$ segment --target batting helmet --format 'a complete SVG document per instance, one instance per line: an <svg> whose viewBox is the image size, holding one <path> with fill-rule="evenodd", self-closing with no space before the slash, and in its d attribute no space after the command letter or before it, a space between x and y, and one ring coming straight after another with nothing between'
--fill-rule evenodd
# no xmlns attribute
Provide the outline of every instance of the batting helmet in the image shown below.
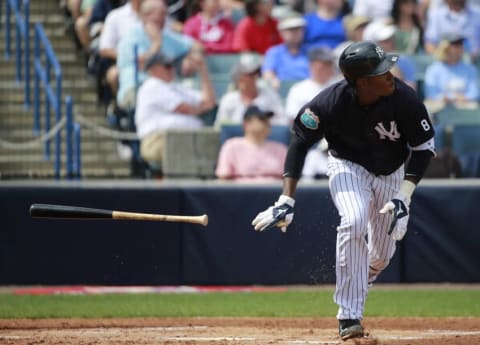
<svg viewBox="0 0 480 345"><path fill-rule="evenodd" d="M344 49L339 59L339 66L347 81L351 83L355 83L356 79L362 77L379 75L385 73L391 69L398 59L398 55L385 52L380 46L371 41L361 41L353 43Z"/></svg>

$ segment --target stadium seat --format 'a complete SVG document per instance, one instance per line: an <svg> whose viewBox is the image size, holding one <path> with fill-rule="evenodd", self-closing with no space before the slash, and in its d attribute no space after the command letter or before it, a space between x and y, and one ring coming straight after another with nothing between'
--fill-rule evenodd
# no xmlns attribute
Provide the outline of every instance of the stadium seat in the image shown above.
<svg viewBox="0 0 480 345"><path fill-rule="evenodd" d="M208 69L211 74L225 74L230 75L233 67L240 58L241 54L211 54L207 55L206 61L207 63Z"/></svg>
<svg viewBox="0 0 480 345"><path fill-rule="evenodd" d="M284 144L288 145L290 141L290 127L288 126L276 125L272 125L270 134L268 138L270 140L276 141ZM239 124L234 124L230 125L223 125L220 130L220 146L228 139L235 137L239 137L244 135L243 125Z"/></svg>
<svg viewBox="0 0 480 345"><path fill-rule="evenodd" d="M470 125L465 124L463 125L456 125L454 126L451 134L452 146L453 151L457 154L461 163L462 167L463 176L468 177L480 177L480 124Z"/></svg>
<svg viewBox="0 0 480 345"><path fill-rule="evenodd" d="M292 85L298 82L300 80L283 80L280 85L279 92L280 95L283 100L285 100Z"/></svg>
<svg viewBox="0 0 480 345"><path fill-rule="evenodd" d="M476 109L462 109L448 106L434 115L435 124L441 126L445 128L454 126L459 125L480 125L480 110Z"/></svg>
<svg viewBox="0 0 480 345"><path fill-rule="evenodd" d="M222 97L228 90L231 83L232 82L229 73L228 75L222 74L212 74L211 77L212 84L215 92L216 98L218 103Z"/></svg>
<svg viewBox="0 0 480 345"><path fill-rule="evenodd" d="M432 55L421 53L417 54L408 55L408 56L413 62L415 64L417 76L417 79L421 78L422 80L424 77L424 75L427 68L433 61L435 61L434 57Z"/></svg>
<svg viewBox="0 0 480 345"><path fill-rule="evenodd" d="M446 135L444 127L437 125L435 127L434 125L435 134L434 138L435 142L435 147L436 151L439 151L445 148L446 148Z"/></svg>

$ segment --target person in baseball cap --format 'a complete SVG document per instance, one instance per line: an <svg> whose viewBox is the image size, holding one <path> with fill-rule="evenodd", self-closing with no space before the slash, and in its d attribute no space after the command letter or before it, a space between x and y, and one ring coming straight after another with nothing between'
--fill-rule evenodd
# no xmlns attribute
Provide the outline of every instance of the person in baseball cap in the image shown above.
<svg viewBox="0 0 480 345"><path fill-rule="evenodd" d="M302 80L309 77L307 47L304 43L306 21L300 13L290 12L282 17L278 23L278 27L283 43L271 47L267 50L262 67L262 75L275 89L279 89L283 81Z"/></svg>
<svg viewBox="0 0 480 345"><path fill-rule="evenodd" d="M284 16L280 21L278 25L278 30L287 30L291 29L302 28L306 26L306 22L304 18L300 15L296 13L291 13L289 14Z"/></svg>
<svg viewBox="0 0 480 345"><path fill-rule="evenodd" d="M266 108L261 108L254 104L250 104L245 110L243 116L243 136L237 136L229 137L222 145L220 151L216 169L216 176L221 179L227 179L239 181L250 182L278 181L281 179L287 148L285 144L267 139L271 133L270 119L273 117L274 113ZM242 156L242 160L237 158Z"/></svg>
<svg viewBox="0 0 480 345"><path fill-rule="evenodd" d="M243 116L244 121L252 118L255 117L262 120L267 120L274 116L274 112L266 110L265 111L259 108L259 107L255 105L251 105L245 110L244 114L244 118Z"/></svg>
<svg viewBox="0 0 480 345"><path fill-rule="evenodd" d="M260 55L255 53L246 53L241 55L238 62L234 66L231 73L233 81L236 83L242 75L255 75L257 76L260 72L262 63L262 59Z"/></svg>
<svg viewBox="0 0 480 345"><path fill-rule="evenodd" d="M169 56L159 51L153 55L145 62L144 69L148 71L148 70L154 66L159 65L169 68L173 67L175 60Z"/></svg>
<svg viewBox="0 0 480 345"><path fill-rule="evenodd" d="M465 38L462 34L456 33L446 33L442 38L440 42L435 51L435 55L436 59L444 62L447 60L449 47L453 45L454 46L462 47L461 52L463 56L464 50L463 50Z"/></svg>

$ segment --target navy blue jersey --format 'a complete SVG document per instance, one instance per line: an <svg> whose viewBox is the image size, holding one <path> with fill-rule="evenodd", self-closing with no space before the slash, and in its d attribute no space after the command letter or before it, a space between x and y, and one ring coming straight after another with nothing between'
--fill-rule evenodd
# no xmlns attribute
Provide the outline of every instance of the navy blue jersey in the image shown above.
<svg viewBox="0 0 480 345"><path fill-rule="evenodd" d="M302 108L294 121L293 130L299 137L308 142L315 142L325 137L329 145L329 150L332 155L357 163L376 175L389 175L401 166L406 160L409 154L409 147L414 147L422 144L434 137L434 131L427 110L417 96L415 91L399 79L395 79L395 90L392 95L380 98L377 102L367 107L363 107L358 104L353 89L345 80L335 83L321 92Z"/></svg>

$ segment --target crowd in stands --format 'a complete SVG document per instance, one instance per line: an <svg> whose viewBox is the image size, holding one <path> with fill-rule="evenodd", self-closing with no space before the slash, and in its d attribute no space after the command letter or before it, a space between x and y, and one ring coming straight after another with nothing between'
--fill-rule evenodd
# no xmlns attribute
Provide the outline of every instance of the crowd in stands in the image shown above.
<svg viewBox="0 0 480 345"><path fill-rule="evenodd" d="M152 164L161 165L162 131L172 128L198 128L209 125L219 129L226 124L243 125L244 137L229 141L221 148L216 173L218 178L229 179L259 177L280 179L285 148L266 140L271 125L289 126L302 105L322 90L342 78L337 65L338 56L349 43L361 40L373 40L387 52L394 51L401 55L392 73L418 91L434 120L437 113L450 107L476 109L479 101L480 31L480 0L251 0L66 0L66 7L79 49L86 55L86 71L96 77L99 101L106 106L107 121L118 124L121 113L132 120L129 130L135 129L140 137L140 157ZM326 144L322 143L311 152L315 159L307 158L306 174L313 178L325 177L324 162ZM236 57L221 74L209 68L209 58L220 55ZM448 176L460 176L458 169ZM268 169L262 169L263 165L256 162L268 164ZM420 64L418 56L428 63Z"/></svg>

